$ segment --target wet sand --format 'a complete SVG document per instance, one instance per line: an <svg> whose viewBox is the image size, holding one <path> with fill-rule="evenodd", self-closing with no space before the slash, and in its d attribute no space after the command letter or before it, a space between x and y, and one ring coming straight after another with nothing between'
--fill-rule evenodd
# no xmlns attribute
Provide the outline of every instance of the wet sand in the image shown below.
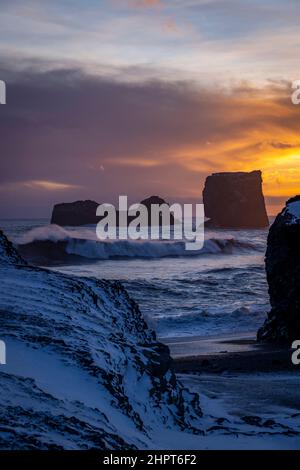
<svg viewBox="0 0 300 470"><path fill-rule="evenodd" d="M173 359L176 372L185 373L203 373L242 372L246 373L259 372L300 371L300 365L296 366L292 364L291 357L293 352L288 345L264 343L257 343L254 331L253 333L229 335L225 336L199 337L171 338L161 339L161 341L168 345Z"/></svg>

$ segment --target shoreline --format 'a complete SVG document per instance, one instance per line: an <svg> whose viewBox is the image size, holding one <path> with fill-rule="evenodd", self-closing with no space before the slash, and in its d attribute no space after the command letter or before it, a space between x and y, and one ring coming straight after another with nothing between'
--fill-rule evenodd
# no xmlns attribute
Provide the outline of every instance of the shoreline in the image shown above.
<svg viewBox="0 0 300 470"><path fill-rule="evenodd" d="M161 338L160 341L167 345L170 349L170 353L173 360L173 366L176 373L191 373L195 374L208 373L212 373L219 374L225 372L232 372L249 373L262 372L299 371L300 366L293 365L291 358L293 350L286 345L282 344L262 343L257 343L254 332L230 335L203 337Z"/></svg>

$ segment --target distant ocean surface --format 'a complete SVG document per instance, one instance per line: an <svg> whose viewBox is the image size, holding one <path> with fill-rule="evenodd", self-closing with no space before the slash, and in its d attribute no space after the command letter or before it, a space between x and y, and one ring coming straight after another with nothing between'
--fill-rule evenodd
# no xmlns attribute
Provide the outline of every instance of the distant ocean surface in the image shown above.
<svg viewBox="0 0 300 470"><path fill-rule="evenodd" d="M48 242L67 241L67 253L81 255L81 262L58 264L50 268L73 275L118 280L122 282L132 297L139 305L150 326L155 329L159 337L203 336L243 332L256 331L263 322L269 307L266 278L264 268L264 257L268 230L205 230L205 246L201 252L188 252L184 250L184 243L176 241L118 241L100 242L96 240L95 226L64 228L49 225L49 221L44 219L38 220L0 220L0 227L14 243L31 243L40 240L50 240Z"/></svg>

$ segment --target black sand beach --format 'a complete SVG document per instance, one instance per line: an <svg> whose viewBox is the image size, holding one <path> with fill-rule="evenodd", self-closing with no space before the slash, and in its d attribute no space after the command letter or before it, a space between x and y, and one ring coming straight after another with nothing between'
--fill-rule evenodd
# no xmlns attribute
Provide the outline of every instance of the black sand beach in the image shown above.
<svg viewBox="0 0 300 470"><path fill-rule="evenodd" d="M291 360L292 350L285 344L258 343L254 332L246 334L239 334L223 336L199 337L171 338L161 340L169 346L174 363L174 367L177 372L182 373L204 373L239 372L243 373L266 372L293 371L300 369L300 366L294 366Z"/></svg>
<svg viewBox="0 0 300 470"><path fill-rule="evenodd" d="M183 384L191 390L199 394L201 401L213 416L217 414L224 417L220 420L221 426L226 425L227 420L236 417L242 420L252 428L261 429L272 429L277 426L284 433L291 433L291 427L295 431L295 424L298 420L300 415L300 374L294 373L300 370L300 366L293 365L291 360L292 350L285 345L265 343L257 343L254 333L232 335L228 336L172 338L166 340L170 349L174 363L174 367Z"/></svg>

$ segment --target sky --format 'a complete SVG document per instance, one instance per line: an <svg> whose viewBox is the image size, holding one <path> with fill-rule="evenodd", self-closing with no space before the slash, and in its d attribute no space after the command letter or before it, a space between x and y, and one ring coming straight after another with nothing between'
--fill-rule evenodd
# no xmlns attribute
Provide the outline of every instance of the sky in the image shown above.
<svg viewBox="0 0 300 470"><path fill-rule="evenodd" d="M137 202L155 193L171 202L200 202L205 177L213 172L262 170L268 211L272 215L280 210L286 199L300 192L300 106L293 105L291 99L291 83L300 78L299 56L300 44L300 4L297 0L30 0L0 0L0 80L5 80L7 88L7 105L0 105L0 217L50 217L53 204L81 199L92 199L98 202L116 202L119 195L127 194L130 201Z"/></svg>

